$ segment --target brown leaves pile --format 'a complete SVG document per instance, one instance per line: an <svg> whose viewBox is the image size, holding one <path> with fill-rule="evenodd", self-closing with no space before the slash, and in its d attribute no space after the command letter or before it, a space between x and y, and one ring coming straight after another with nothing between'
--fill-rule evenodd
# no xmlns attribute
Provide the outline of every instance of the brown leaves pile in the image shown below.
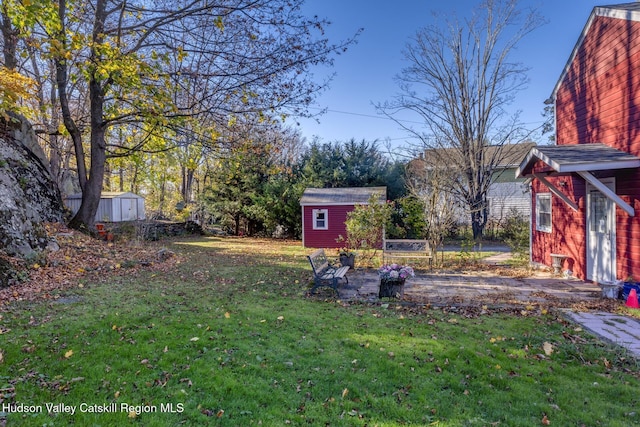
<svg viewBox="0 0 640 427"><path fill-rule="evenodd" d="M140 269L169 270L177 260L176 257L160 259L157 254L159 248L148 242L143 244L132 242L106 242L67 228L64 224L54 223L46 226L48 236L55 239L60 248L56 251L45 251L37 260L21 261L13 259L12 263L26 279L19 283L0 290L0 312L14 301L32 301L42 299L56 299L62 290L82 286L82 279L108 274L113 275L129 275Z"/></svg>

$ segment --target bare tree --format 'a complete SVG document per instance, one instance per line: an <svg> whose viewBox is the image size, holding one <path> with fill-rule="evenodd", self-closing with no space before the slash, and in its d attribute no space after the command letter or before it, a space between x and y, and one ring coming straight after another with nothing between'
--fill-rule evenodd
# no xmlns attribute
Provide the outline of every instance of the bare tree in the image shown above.
<svg viewBox="0 0 640 427"><path fill-rule="evenodd" d="M407 164L406 173L406 183L409 194L421 202L424 209L423 214L426 225L425 232L431 249L434 253L442 244L446 236L457 222L460 210L459 204L456 198L450 191L450 183L454 178L455 171L451 169L438 167L425 173L425 166L423 156Z"/></svg>
<svg viewBox="0 0 640 427"><path fill-rule="evenodd" d="M400 94L393 100L377 106L392 119L399 111L410 111L419 115L424 122L426 129L415 129L401 122L397 122L421 141L428 169L448 168L456 178L449 181L449 191L462 201L469 210L474 238L481 237L487 221L487 192L492 181L496 176L496 169L509 154L513 142L523 141L529 133L520 122L517 113L509 115L505 109L513 100L515 94L527 84L527 67L509 60L519 41L544 22L534 10L523 12L517 8L517 0L485 0L469 19L462 24L441 20L448 25L434 25L421 29L407 45L403 53L409 64L397 77Z"/></svg>

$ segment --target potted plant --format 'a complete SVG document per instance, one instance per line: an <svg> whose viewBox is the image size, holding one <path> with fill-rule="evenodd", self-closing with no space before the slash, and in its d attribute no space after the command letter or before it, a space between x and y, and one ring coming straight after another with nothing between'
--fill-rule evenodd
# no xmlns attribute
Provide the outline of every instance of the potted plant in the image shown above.
<svg viewBox="0 0 640 427"><path fill-rule="evenodd" d="M406 279L415 275L413 268L409 266L405 266L394 263L392 264L386 264L379 268L378 272L380 279L380 283L379 298L387 297L392 298L390 297L402 298L404 291L404 287Z"/></svg>
<svg viewBox="0 0 640 427"><path fill-rule="evenodd" d="M348 266L352 269L354 268L355 264L355 260L356 252L352 250L345 247L346 248L340 248L339 252L339 256L340 264L343 266Z"/></svg>
<svg viewBox="0 0 640 427"><path fill-rule="evenodd" d="M341 234L336 238L336 242L341 243L346 245L343 247L339 248L338 252L340 264L343 266L348 266L352 269L355 268L355 258L356 254L355 250L351 248L355 247L349 239L345 239Z"/></svg>

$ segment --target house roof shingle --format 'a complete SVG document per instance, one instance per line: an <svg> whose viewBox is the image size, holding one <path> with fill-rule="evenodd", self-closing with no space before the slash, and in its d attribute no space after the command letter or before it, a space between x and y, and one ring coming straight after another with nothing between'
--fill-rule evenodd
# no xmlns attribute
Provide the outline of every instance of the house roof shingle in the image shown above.
<svg viewBox="0 0 640 427"><path fill-rule="evenodd" d="M300 205L340 205L367 204L372 194L377 194L379 201L383 202L386 198L386 187L352 187L348 188L306 188L300 200Z"/></svg>
<svg viewBox="0 0 640 427"><path fill-rule="evenodd" d="M585 171L608 170L640 167L640 158L600 143L595 144L581 144L540 146L532 148L517 169L516 176L529 176L536 162L540 160L557 172L562 173Z"/></svg>
<svg viewBox="0 0 640 427"><path fill-rule="evenodd" d="M486 165L498 169L516 168L531 149L536 146L536 142L524 142L520 143L485 146L484 158ZM463 165L461 149L455 148L434 148L425 150L422 156L410 162L410 167L414 170L430 169L439 165L444 165L448 168L452 168Z"/></svg>

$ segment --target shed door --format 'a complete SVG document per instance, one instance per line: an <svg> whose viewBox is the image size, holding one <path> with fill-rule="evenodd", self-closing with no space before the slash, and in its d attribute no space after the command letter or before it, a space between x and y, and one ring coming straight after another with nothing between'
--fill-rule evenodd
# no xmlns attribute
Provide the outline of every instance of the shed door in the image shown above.
<svg viewBox="0 0 640 427"><path fill-rule="evenodd" d="M137 219L137 203L136 199L123 198L121 201L121 221L133 221Z"/></svg>
<svg viewBox="0 0 640 427"><path fill-rule="evenodd" d="M587 189L587 278L598 283L614 282L616 278L616 270L615 266L616 256L615 216L615 203L594 187L588 184ZM600 180L611 190L615 192L615 183L614 178Z"/></svg>

